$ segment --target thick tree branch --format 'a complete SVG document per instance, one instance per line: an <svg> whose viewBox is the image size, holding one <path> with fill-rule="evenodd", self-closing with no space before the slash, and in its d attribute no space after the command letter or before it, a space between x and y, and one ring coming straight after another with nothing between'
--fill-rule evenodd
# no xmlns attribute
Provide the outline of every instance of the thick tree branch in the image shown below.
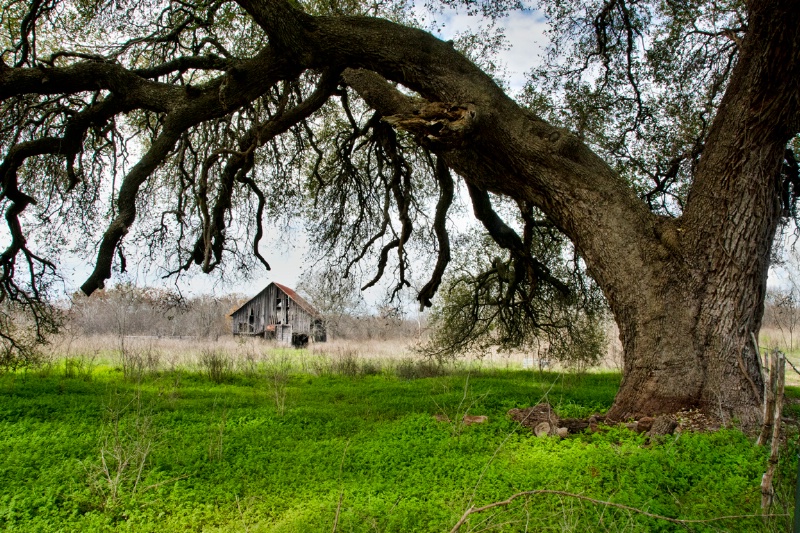
<svg viewBox="0 0 800 533"><path fill-rule="evenodd" d="M147 80L139 76L119 65L106 62L88 61L64 67L46 68L24 68L0 69L0 102L14 96L29 94L47 95L70 94L88 91L107 90L122 95L129 100L138 103L137 107L163 112L172 109L185 95L185 90L179 87Z"/></svg>
<svg viewBox="0 0 800 533"><path fill-rule="evenodd" d="M571 294L570 288L564 283L553 276L545 265L530 255L530 250L526 248L520 236L501 219L493 209L488 193L467 182L467 186L473 205L473 210L476 217L481 222L495 242L503 248L512 252L521 262L530 267L538 278L542 279L559 291L562 295L567 296Z"/></svg>
<svg viewBox="0 0 800 533"><path fill-rule="evenodd" d="M492 208L490 198L487 192L480 189L467 181L467 186L473 206L473 212L475 216L483 225L489 233L492 238L503 248L519 254L524 253L524 248L522 240L517 233L502 220Z"/></svg>
<svg viewBox="0 0 800 533"><path fill-rule="evenodd" d="M191 69L227 71L235 66L236 62L230 58L223 58L212 55L204 55L202 56L192 56L180 57L164 63L150 67L132 70L132 72L138 76L149 79L167 75L174 72L184 72Z"/></svg>
<svg viewBox="0 0 800 533"><path fill-rule="evenodd" d="M272 56L272 52L268 48L255 60L244 63L244 67L225 77L210 84L195 97L186 99L168 114L164 122L164 130L154 142L148 151L123 180L117 200L119 212L106 231L101 241L94 271L80 288L87 296L102 286L110 276L115 249L135 219L136 213L135 202L140 186L163 161L171 151L183 132L195 125L210 119L222 116L261 95L272 85L281 79L299 75L301 69L285 65L283 61Z"/></svg>
<svg viewBox="0 0 800 533"><path fill-rule="evenodd" d="M316 111L326 102L336 88L339 80L339 71L326 70L322 75L313 93L305 100L288 110L282 110L279 114L263 124L256 124L244 134L239 142L239 151L230 155L222 172L216 200L210 214L204 224L204 230L196 242L191 259L197 264L202 266L204 272L209 272L221 261L224 244L225 214L230 211L234 182L237 178L248 186L259 199L257 230L254 246L257 258L269 269L268 263L257 252L258 243L263 234L260 220L264 205L263 193L251 180L242 178L253 168L253 152L257 149L312 115ZM191 262L187 262L183 268L188 269Z"/></svg>
<svg viewBox="0 0 800 533"><path fill-rule="evenodd" d="M342 74L342 78L346 84L354 89L371 107L379 112L382 116L405 115L413 113L419 103L413 98L402 93L390 84L381 76L368 70L347 68Z"/></svg>
<svg viewBox="0 0 800 533"><path fill-rule="evenodd" d="M378 172L382 175L384 163L388 168L391 176L386 188L393 194L401 224L400 234L384 246L381 250L375 277L363 286L362 291L375 285L382 277L388 262L388 255L392 249L397 249L399 268L398 282L392 293L393 297L404 286L411 286L405 277L406 259L405 245L411 236L413 229L413 225L410 216L410 209L412 193L411 188L411 170L398 149L398 144L396 134L390 127L383 123L376 123L373 127L373 136L382 153L378 158L379 167ZM389 221L388 217L384 220Z"/></svg>
<svg viewBox="0 0 800 533"><path fill-rule="evenodd" d="M778 179L786 142L800 130L800 86L796 81L800 76L800 14L793 0L755 0L749 3L750 19L738 62L733 70L729 84L712 124L689 196L684 216L689 242L694 241L700 246L707 246L704 236L715 230L715 224L723 224L746 206L725 205L716 201L717 191L740 189L751 185L754 178L759 185L757 198L747 197L746 202L758 202L765 214L774 212L778 205L779 195L775 189L780 184ZM742 171L750 165L760 165L768 159L774 170L763 169L757 173Z"/></svg>
<svg viewBox="0 0 800 533"><path fill-rule="evenodd" d="M483 190L531 202L574 242L611 298L616 312L626 313L625 308L635 304L624 295L647 292L656 283L646 276L637 277L637 288L617 284L619 277L611 272L623 272L647 263L653 257L667 256L654 230L657 220L624 180L574 135L567 131L553 126L519 107L484 73L449 45L424 32L377 19L358 17L311 17L299 14L284 19L282 14L293 10L289 3L280 0L238 1L270 35L271 42L285 38L284 46L297 45L294 57L310 66L321 64L369 70L386 80L398 82L415 91L426 100L418 101L400 95L389 84L377 82L375 76L345 73L345 77L360 94L384 116L407 113L410 106L422 112L427 102L443 110L440 123L447 123L446 111L454 106L470 110L470 127L456 143L426 142L427 131L412 130L419 142L443 158L450 168Z"/></svg>
<svg viewBox="0 0 800 533"><path fill-rule="evenodd" d="M441 283L444 272L451 258L450 253L450 241L446 226L447 214L454 198L454 183L449 170L441 158L437 158L435 172L440 192L439 199L437 203L433 226L438 244L438 250L437 261L429 281L420 289L417 299L420 303L420 310L432 306L431 298L435 295Z"/></svg>
<svg viewBox="0 0 800 533"><path fill-rule="evenodd" d="M150 148L140 160L124 178L117 197L118 214L108 227L103 236L99 247L94 270L81 287L84 294L91 295L95 290L104 288L104 282L111 277L111 269L116 249L121 240L135 220L136 214L136 198L139 188L150 175L163 161L172 149L179 138L182 131L178 129L168 129L155 140Z"/></svg>

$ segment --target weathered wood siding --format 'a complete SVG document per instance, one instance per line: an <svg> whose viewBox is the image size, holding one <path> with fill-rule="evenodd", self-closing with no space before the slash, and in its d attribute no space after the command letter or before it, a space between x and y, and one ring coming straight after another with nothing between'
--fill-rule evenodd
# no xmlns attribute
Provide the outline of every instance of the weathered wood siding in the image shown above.
<svg viewBox="0 0 800 533"><path fill-rule="evenodd" d="M313 316L294 300L287 293L273 282L260 293L232 314L232 334L237 335L247 335L270 336L278 332L274 326L285 325L291 325L290 335L304 335L317 340L325 340L325 335L321 328L321 322L318 317Z"/></svg>

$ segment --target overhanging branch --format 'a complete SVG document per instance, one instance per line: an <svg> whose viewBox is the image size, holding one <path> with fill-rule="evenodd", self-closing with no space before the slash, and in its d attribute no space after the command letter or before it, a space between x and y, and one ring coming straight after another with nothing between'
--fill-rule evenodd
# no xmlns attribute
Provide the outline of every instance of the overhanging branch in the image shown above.
<svg viewBox="0 0 800 533"><path fill-rule="evenodd" d="M440 192L434 219L433 226L437 239L438 245L437 261L429 281L420 290L417 298L420 303L420 310L432 306L431 298L435 295L441 283L444 272L451 258L450 253L450 243L446 225L448 211L452 203L454 195L454 182L449 170L441 158L437 158L435 173Z"/></svg>

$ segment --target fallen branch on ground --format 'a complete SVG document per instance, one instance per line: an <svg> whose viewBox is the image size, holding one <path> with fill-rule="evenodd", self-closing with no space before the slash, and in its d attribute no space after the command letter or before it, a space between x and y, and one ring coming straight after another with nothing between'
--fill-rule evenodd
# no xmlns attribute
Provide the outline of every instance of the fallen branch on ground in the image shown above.
<svg viewBox="0 0 800 533"><path fill-rule="evenodd" d="M679 519L656 514L622 504L601 500L578 494L557 490L541 489L517 493L504 500L491 503L481 507L470 507L462 516L449 533L457 533L471 515L483 512L493 508L508 506L515 500L524 496L532 496L545 494L556 495L573 498L604 506L617 508L637 513L652 518L682 525L708 523L727 520L756 518L761 519L775 517L785 517L789 514L768 514L733 515L704 519Z"/></svg>

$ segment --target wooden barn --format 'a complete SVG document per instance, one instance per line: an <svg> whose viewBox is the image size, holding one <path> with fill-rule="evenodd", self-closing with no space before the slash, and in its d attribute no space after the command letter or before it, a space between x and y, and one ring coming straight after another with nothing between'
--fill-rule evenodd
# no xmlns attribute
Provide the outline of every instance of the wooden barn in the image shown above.
<svg viewBox="0 0 800 533"><path fill-rule="evenodd" d="M326 334L321 314L289 287L273 282L254 297L232 313L232 335L259 336L286 344L305 345L310 341L319 342L326 342Z"/></svg>

